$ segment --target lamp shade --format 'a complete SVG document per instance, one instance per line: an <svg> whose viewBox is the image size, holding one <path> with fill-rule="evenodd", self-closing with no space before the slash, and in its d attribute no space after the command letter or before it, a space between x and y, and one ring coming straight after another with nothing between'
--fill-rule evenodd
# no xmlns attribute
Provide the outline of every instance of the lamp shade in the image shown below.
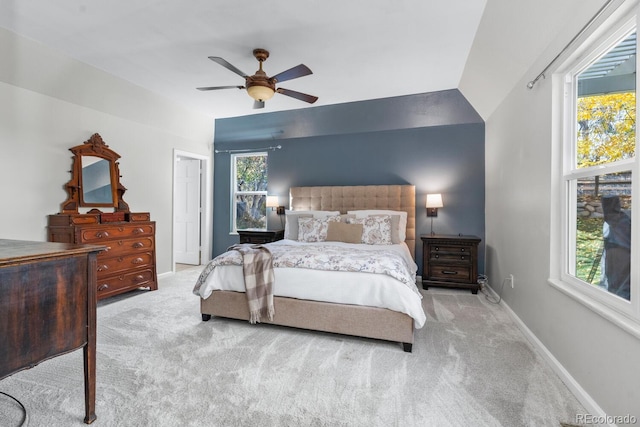
<svg viewBox="0 0 640 427"><path fill-rule="evenodd" d="M426 203L426 208L441 208L443 207L442 196L441 194L427 194Z"/></svg>
<svg viewBox="0 0 640 427"><path fill-rule="evenodd" d="M278 196L273 195L273 196L268 195L266 201L266 207L278 207L279 205L279 203Z"/></svg>
<svg viewBox="0 0 640 427"><path fill-rule="evenodd" d="M275 94L274 90L266 86L256 85L247 88L248 93L254 100L259 101L265 101L270 99Z"/></svg>

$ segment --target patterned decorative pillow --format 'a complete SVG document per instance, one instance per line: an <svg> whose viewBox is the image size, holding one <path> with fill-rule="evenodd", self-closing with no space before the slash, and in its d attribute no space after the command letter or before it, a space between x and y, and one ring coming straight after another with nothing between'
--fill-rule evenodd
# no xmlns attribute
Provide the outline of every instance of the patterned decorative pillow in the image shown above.
<svg viewBox="0 0 640 427"><path fill-rule="evenodd" d="M330 216L322 219L318 218L308 218L302 217L298 218L298 241L307 242L321 242L326 240L328 225L329 222L340 222L340 215L335 216Z"/></svg>
<svg viewBox="0 0 640 427"><path fill-rule="evenodd" d="M392 244L391 233L391 215L380 215L378 216L371 216L364 218L348 218L346 223L353 224L363 224L362 243L374 245L388 245Z"/></svg>
<svg viewBox="0 0 640 427"><path fill-rule="evenodd" d="M352 211L348 211L347 214L354 214L358 218L363 218L372 215L400 215L400 218L398 222L398 226L397 230L393 231L394 221L392 217L392 240L394 240L394 243L400 243L406 241L406 232L408 219L408 215L406 211L384 210L354 210ZM397 235L397 239L393 238Z"/></svg>
<svg viewBox="0 0 640 427"><path fill-rule="evenodd" d="M297 211L285 210L285 222L284 239L293 240L298 240L298 217L311 217L321 219L331 216L341 215L339 211Z"/></svg>

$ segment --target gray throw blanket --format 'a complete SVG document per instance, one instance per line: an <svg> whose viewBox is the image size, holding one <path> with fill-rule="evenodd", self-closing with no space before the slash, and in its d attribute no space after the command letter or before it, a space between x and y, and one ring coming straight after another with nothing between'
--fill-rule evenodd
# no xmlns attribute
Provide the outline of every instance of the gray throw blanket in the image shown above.
<svg viewBox="0 0 640 427"><path fill-rule="evenodd" d="M272 256L269 250L265 247L261 245L249 244L237 244L227 249L237 251L242 255L243 261L243 271L246 293L250 315L250 323L254 324L261 321L262 316L267 316L271 322L275 313L273 302L273 292L274 274L272 262Z"/></svg>

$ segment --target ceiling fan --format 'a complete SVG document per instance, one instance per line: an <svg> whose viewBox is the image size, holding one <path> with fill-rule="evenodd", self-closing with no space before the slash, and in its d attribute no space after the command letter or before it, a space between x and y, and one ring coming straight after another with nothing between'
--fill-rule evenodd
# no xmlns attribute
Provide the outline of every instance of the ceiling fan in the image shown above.
<svg viewBox="0 0 640 427"><path fill-rule="evenodd" d="M269 51L259 48L253 50L253 55L259 62L259 68L254 75L250 76L220 57L209 56L209 59L239 75L245 79L245 86L228 86L198 87L197 89L203 91L238 88L236 89L246 89L248 94L254 99L254 104L253 108L264 108L265 101L271 98L276 92L305 102L312 103L316 102L318 97L283 88L276 88L275 84L285 81L290 80L312 74L312 71L306 66L302 64L284 71L271 77L267 76L262 68L262 64L269 56Z"/></svg>

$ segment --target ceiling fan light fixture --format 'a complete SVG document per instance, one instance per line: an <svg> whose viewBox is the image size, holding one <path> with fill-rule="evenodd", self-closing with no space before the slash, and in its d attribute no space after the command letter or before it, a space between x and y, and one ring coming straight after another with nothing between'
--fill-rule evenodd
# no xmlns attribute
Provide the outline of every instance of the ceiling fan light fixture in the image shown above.
<svg viewBox="0 0 640 427"><path fill-rule="evenodd" d="M248 93L254 100L259 101L264 101L268 100L274 96L275 91L269 87L257 85L246 88Z"/></svg>

